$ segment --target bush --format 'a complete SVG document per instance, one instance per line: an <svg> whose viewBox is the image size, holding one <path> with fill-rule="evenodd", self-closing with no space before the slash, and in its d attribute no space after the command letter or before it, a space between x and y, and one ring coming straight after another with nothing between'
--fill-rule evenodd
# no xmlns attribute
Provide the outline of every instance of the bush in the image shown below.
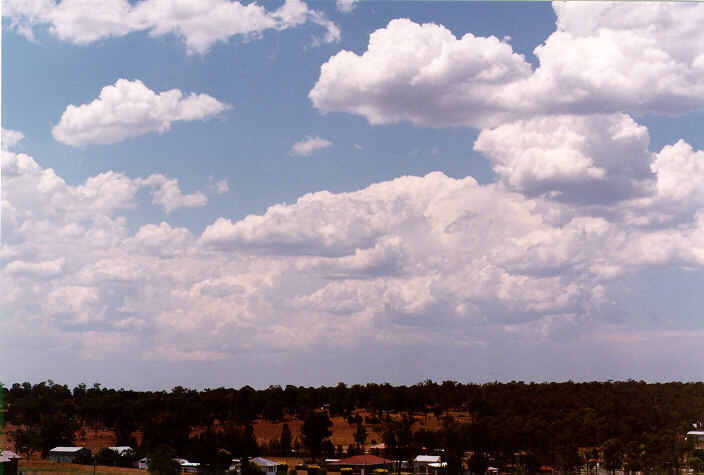
<svg viewBox="0 0 704 475"><path fill-rule="evenodd" d="M181 471L181 467L178 461L174 460L175 454L172 448L164 444L160 444L148 457L148 472L163 475L180 475Z"/></svg>
<svg viewBox="0 0 704 475"><path fill-rule="evenodd" d="M120 455L115 451L111 449L107 448L102 448L95 456L95 461L98 465L111 466L116 466L118 462Z"/></svg>
<svg viewBox="0 0 704 475"><path fill-rule="evenodd" d="M73 463L83 465L91 465L95 462L91 454L85 452L81 452L73 459Z"/></svg>

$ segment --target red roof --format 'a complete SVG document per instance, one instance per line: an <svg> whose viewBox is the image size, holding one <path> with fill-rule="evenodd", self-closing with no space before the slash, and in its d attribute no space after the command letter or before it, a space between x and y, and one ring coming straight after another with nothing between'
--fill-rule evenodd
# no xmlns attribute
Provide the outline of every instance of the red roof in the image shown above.
<svg viewBox="0 0 704 475"><path fill-rule="evenodd" d="M362 455L357 455L342 459L338 461L331 464L332 465L353 465L357 466L374 465L381 465L393 463L393 461L385 458L369 454Z"/></svg>

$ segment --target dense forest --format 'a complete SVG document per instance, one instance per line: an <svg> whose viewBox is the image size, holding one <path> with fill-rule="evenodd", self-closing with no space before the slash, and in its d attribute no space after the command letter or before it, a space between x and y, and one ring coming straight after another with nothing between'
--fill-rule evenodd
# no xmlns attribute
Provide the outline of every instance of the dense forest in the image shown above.
<svg viewBox="0 0 704 475"><path fill-rule="evenodd" d="M10 437L19 451L35 450L45 454L54 446L71 445L76 431L83 427L113 430L116 445L132 445L139 455L150 453L163 443L190 460L212 466L219 447L236 456L291 455L314 458L353 453L368 442L368 428L381 435L387 458L406 461L421 453L439 453L447 463L450 474L464 464L476 473L489 465L533 471L546 464L562 471L602 461L609 470L620 466L627 470L675 470L686 465L700 471L704 453L683 437L688 431L699 428L704 418L704 383L589 382L460 384L449 380L440 384L430 381L408 386L378 384L326 387L271 386L265 390L216 388L199 391L176 386L172 391L145 392L80 385L72 389L49 381L33 385L27 382L2 388ZM280 438L261 445L254 436L253 421L262 419L272 421L304 420L301 440L293 438L286 424ZM330 444L329 417L342 416L356 428L355 443L343 449ZM441 426L433 430L414 423L431 412L442 420ZM459 413L469 414L469 418L456 418Z"/></svg>

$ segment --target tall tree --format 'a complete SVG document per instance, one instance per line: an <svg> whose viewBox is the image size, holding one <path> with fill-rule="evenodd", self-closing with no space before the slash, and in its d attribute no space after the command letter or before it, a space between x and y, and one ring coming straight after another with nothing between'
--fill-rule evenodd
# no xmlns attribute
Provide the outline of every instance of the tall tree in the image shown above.
<svg viewBox="0 0 704 475"><path fill-rule="evenodd" d="M292 440L292 436L291 432L287 423L284 423L281 434L280 439L280 449L283 456L288 456L291 450Z"/></svg>
<svg viewBox="0 0 704 475"><path fill-rule="evenodd" d="M621 441L617 439L608 439L601 447L605 463L605 468L612 473L622 465L623 455L624 450Z"/></svg>
<svg viewBox="0 0 704 475"><path fill-rule="evenodd" d="M313 458L320 459L323 441L332 435L332 433L329 428L332 427L332 423L327 413L320 411L309 411L305 416L303 425L301 429L304 444L308 449Z"/></svg>
<svg viewBox="0 0 704 475"><path fill-rule="evenodd" d="M365 426L360 422L358 422L357 425L356 430L353 436L355 441L358 445L362 446L366 443L367 437L367 431Z"/></svg>

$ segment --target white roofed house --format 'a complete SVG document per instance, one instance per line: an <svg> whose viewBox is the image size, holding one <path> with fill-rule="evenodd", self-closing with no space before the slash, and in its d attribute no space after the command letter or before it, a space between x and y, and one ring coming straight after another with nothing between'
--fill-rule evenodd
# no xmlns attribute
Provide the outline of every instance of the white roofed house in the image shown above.
<svg viewBox="0 0 704 475"><path fill-rule="evenodd" d="M249 460L249 463L255 465L262 471L266 474L276 474L278 467L283 465L279 463L262 457L256 457ZM229 469L232 472L241 473L242 464L240 459L233 459L232 463Z"/></svg>
<svg viewBox="0 0 704 475"><path fill-rule="evenodd" d="M255 457L250 460L250 463L256 464L259 468L261 470L266 474L274 474L277 472L278 468L281 464L277 462L261 457Z"/></svg>
<svg viewBox="0 0 704 475"><path fill-rule="evenodd" d="M53 461L60 462L71 462L75 459L81 455L85 455L90 456L92 451L84 447L63 447L59 446L52 449L49 453L48 458Z"/></svg>
<svg viewBox="0 0 704 475"><path fill-rule="evenodd" d="M418 455L413 461L413 472L418 475L430 475L436 473L447 464L441 461L441 457L436 455Z"/></svg>

